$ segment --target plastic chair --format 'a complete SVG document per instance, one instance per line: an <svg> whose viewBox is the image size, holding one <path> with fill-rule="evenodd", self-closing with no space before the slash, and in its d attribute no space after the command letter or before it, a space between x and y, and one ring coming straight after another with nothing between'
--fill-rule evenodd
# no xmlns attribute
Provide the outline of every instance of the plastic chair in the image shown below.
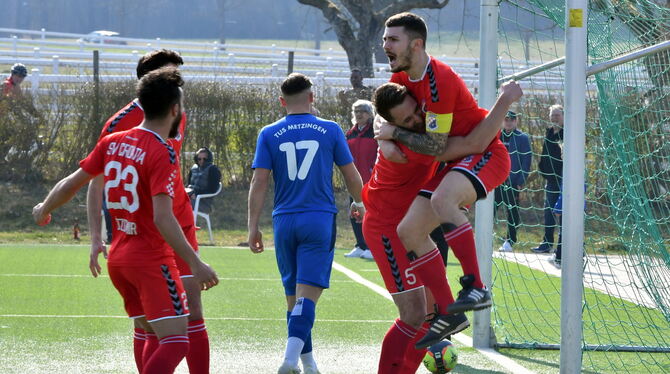
<svg viewBox="0 0 670 374"><path fill-rule="evenodd" d="M209 217L209 213L199 212L200 203L201 199L214 197L220 193L222 189L222 184L223 183L219 182L219 186L216 192L209 194L203 194L197 195L195 200L193 212L194 219L194 223L197 227L197 220L198 216L203 217L206 221L209 234L210 242L213 243L213 238L210 219Z"/></svg>

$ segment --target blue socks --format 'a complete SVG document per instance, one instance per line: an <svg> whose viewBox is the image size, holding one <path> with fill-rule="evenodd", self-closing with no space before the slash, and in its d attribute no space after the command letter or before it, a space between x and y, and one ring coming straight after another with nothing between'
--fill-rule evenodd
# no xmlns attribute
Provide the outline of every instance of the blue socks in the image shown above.
<svg viewBox="0 0 670 374"><path fill-rule="evenodd" d="M301 353L302 354L308 353L312 351L312 347L311 330L310 331L307 337L304 341L304 345L302 350ZM288 325L292 311L287 311L286 315L287 321L287 325Z"/></svg>
<svg viewBox="0 0 670 374"><path fill-rule="evenodd" d="M289 317L288 328L288 336L298 338L306 342L308 337L309 337L315 320L315 303L311 300L303 297L296 299L296 303Z"/></svg>

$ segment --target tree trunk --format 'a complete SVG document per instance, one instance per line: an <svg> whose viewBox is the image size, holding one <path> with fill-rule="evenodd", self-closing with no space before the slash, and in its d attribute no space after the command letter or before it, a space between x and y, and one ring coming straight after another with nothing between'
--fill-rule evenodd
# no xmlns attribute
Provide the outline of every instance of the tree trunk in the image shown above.
<svg viewBox="0 0 670 374"><path fill-rule="evenodd" d="M337 2L329 0L296 0L300 3L320 9L333 28L340 44L347 52L350 68L359 68L365 77L374 77L373 58L373 52L377 57L377 62L386 61L386 57L381 47L384 23L387 18L395 14L417 8L428 8L435 9L442 8L448 4L449 0L369 0L365 1L351 0L341 0Z"/></svg>

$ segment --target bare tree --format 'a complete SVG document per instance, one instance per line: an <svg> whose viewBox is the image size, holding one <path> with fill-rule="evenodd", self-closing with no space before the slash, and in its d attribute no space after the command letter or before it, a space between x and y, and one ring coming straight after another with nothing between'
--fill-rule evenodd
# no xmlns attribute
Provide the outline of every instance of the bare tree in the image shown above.
<svg viewBox="0 0 670 374"><path fill-rule="evenodd" d="M333 28L340 44L347 53L350 68L359 68L367 78L374 76L373 63L372 58L375 47L381 43L385 20L392 15L413 9L422 8L438 9L447 5L450 0L298 0L299 3L315 7L321 10L324 16Z"/></svg>

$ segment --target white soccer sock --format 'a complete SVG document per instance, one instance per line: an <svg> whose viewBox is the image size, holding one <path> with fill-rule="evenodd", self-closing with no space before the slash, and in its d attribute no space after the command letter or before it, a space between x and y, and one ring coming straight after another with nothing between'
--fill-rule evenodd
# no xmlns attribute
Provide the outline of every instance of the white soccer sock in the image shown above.
<svg viewBox="0 0 670 374"><path fill-rule="evenodd" d="M318 369L317 364L313 356L313 352L309 352L300 355L300 358L304 367L309 367L314 369Z"/></svg>
<svg viewBox="0 0 670 374"><path fill-rule="evenodd" d="M284 361L292 366L297 366L300 358L300 353L302 350L304 345L304 341L296 337L289 337L287 341L286 349L284 359Z"/></svg>

